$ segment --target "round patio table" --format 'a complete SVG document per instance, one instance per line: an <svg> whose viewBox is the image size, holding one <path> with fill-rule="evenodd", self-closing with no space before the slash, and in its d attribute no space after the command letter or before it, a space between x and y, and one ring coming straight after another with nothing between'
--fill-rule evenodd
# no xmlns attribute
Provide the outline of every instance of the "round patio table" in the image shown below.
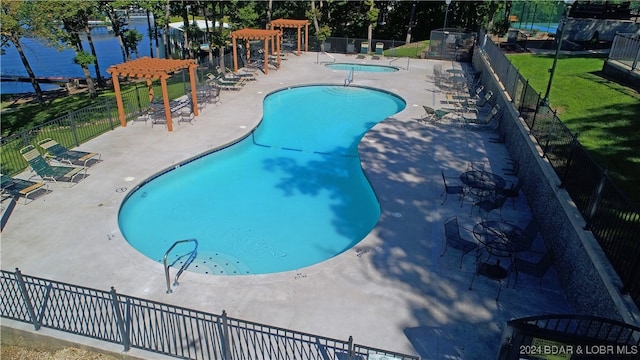
<svg viewBox="0 0 640 360"><path fill-rule="evenodd" d="M527 246L525 241L523 229L513 224L502 221L486 221L481 222L474 226L473 231L474 237L485 246L489 254L499 257L510 257L515 253L527 250Z"/></svg>
<svg viewBox="0 0 640 360"><path fill-rule="evenodd" d="M503 189L507 182L500 176L491 172L476 170L463 172L460 176L461 182L468 186L474 194L481 197L485 197L496 191L498 189Z"/></svg>

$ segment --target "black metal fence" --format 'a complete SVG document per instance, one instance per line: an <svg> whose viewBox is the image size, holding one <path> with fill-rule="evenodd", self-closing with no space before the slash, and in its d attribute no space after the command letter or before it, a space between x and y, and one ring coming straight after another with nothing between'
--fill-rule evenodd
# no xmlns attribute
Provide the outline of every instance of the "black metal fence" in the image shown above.
<svg viewBox="0 0 640 360"><path fill-rule="evenodd" d="M5 137L0 137L0 155L3 174L14 175L26 169L28 165L19 152L20 149L28 145L37 146L38 141L48 138L54 139L59 143L68 148L72 148L115 128L120 126L115 97L97 99L92 105L78 110L70 111L64 115L37 126L29 128ZM121 93L126 120L129 121L139 116L144 108L148 107L150 101L146 85L139 84L134 87ZM174 98L182 96L187 93L188 73L185 78L185 71L180 74L174 75L167 83L172 89L169 97ZM162 94L160 85L153 83L154 94Z"/></svg>
<svg viewBox="0 0 640 360"><path fill-rule="evenodd" d="M24 275L17 269L13 272L1 270L0 275L0 316L10 319L33 324L35 330L45 327L122 345L125 351L135 348L185 359L316 359L320 360L367 359L372 353L394 359L412 360L418 357L355 344L351 337L347 340L340 340L228 317L224 311L218 315L119 294L112 286L110 292Z"/></svg>
<svg viewBox="0 0 640 360"><path fill-rule="evenodd" d="M575 315L546 315L517 319L509 321L503 333L498 360L551 358L564 359L591 359L595 358L618 359L626 359L637 358L640 353L640 328L632 325L604 318Z"/></svg>
<svg viewBox="0 0 640 360"><path fill-rule="evenodd" d="M541 97L511 63L497 45L489 39L485 39L482 51L522 117L561 180L561 187L567 191L586 221L586 229L591 231L597 240L624 284L623 292L629 294L637 306L640 306L640 212L637 205L631 201L602 167L598 164L557 116L556 112L543 102Z"/></svg>

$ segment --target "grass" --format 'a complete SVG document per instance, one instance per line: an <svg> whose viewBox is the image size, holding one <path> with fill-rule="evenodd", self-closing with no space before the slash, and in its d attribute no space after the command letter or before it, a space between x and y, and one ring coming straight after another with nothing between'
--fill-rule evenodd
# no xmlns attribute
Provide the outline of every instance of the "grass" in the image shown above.
<svg viewBox="0 0 640 360"><path fill-rule="evenodd" d="M592 56L568 57L564 56L558 59L553 81L549 96L551 107L558 111L558 116L569 129L575 134L582 145L589 150L602 167L606 168L624 190L635 202L640 203L640 189L637 185L640 181L640 106L640 93L603 77L601 72L605 58ZM529 82L532 87L544 95L549 77L548 69L552 67L553 56L526 54L507 55L512 63Z"/></svg>
<svg viewBox="0 0 640 360"><path fill-rule="evenodd" d="M91 99L86 91L70 95L63 91L57 91L52 93L46 92L47 103L43 106L39 105L35 100L33 94L23 95L2 95L1 108L3 111L1 119L2 131L2 136L8 136L23 129L31 128L65 115L72 111L81 109L94 103L96 99ZM182 82L175 82L167 84L169 98L173 99L184 95L184 91ZM111 98L115 97L115 92L109 89L99 91L98 98ZM149 95L145 86L138 85L141 99ZM159 83L155 84L157 80L154 84L154 94L162 94ZM125 92L136 85L127 85L121 87L121 91Z"/></svg>
<svg viewBox="0 0 640 360"><path fill-rule="evenodd" d="M430 40L421 41L385 50L384 53L385 56L402 57L419 57L420 53L425 49L429 47Z"/></svg>

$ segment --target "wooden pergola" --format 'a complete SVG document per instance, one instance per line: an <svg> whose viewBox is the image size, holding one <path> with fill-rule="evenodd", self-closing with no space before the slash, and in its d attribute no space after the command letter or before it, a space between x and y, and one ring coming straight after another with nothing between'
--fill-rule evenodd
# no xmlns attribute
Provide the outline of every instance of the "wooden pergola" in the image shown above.
<svg viewBox="0 0 640 360"><path fill-rule="evenodd" d="M280 32L275 30L255 29L246 28L244 29L238 30L231 33L233 49L233 53L234 71L238 71L237 50L237 39L244 40L246 41L246 57L247 61L250 61L250 41L260 40L264 40L264 70L265 74L268 74L269 54L269 41L271 41L271 52L277 54L277 64L279 68L281 62L280 55Z"/></svg>
<svg viewBox="0 0 640 360"><path fill-rule="evenodd" d="M149 92L150 98L153 98L152 79L160 79L168 131L172 131L171 111L169 101L167 86L167 80L175 72L184 69L189 69L190 81L192 97L194 115L198 116L198 108L196 92L196 81L195 70L198 66L194 60L186 60L164 59L144 57L116 65L111 66L106 70L111 75L115 91L118 110L121 126L126 127L126 121L118 77L123 76L135 78L145 78Z"/></svg>
<svg viewBox="0 0 640 360"><path fill-rule="evenodd" d="M297 28L297 55L300 56L301 48L301 29L304 25L305 29L305 43L304 41L305 48L304 52L308 52L308 40L309 20L303 20L285 19L281 18L281 19L274 20L269 23L269 28L275 30L280 29L281 34L283 28Z"/></svg>

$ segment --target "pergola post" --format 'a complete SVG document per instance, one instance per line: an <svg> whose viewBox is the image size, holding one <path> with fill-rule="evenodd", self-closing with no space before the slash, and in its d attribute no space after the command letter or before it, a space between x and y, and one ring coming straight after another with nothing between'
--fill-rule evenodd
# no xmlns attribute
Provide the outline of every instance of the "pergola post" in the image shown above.
<svg viewBox="0 0 640 360"><path fill-rule="evenodd" d="M152 79L149 77L147 77L146 80L146 84L148 91L149 100L150 102L154 100L155 94L154 93Z"/></svg>
<svg viewBox="0 0 640 360"><path fill-rule="evenodd" d="M233 57L233 59L234 72L237 72L238 68L237 55L237 48L236 37L234 36L232 36Z"/></svg>
<svg viewBox="0 0 640 360"><path fill-rule="evenodd" d="M308 43L309 43L308 39L309 29L308 31L309 27L308 21L305 25L305 52L308 52Z"/></svg>
<svg viewBox="0 0 640 360"><path fill-rule="evenodd" d="M231 33L232 39L242 39L246 40L247 62L249 64L250 54L250 40L263 40L264 48L264 73L268 74L269 45L269 41L274 41L274 37L275 39L279 33L279 32L275 30L253 29L246 28L244 29L238 30ZM275 46L273 43L271 47L271 52L275 51L273 50ZM236 49L234 45L234 58ZM280 60L278 56L278 67ZM234 67L234 71L237 71L238 69Z"/></svg>
<svg viewBox="0 0 640 360"><path fill-rule="evenodd" d="M264 41L264 50L265 48L264 55L264 68L265 74L268 74L268 58L269 54L268 47L268 38L265 38Z"/></svg>
<svg viewBox="0 0 640 360"><path fill-rule="evenodd" d="M299 27L297 27L297 56L300 56L301 38L301 28ZM305 43L306 45L306 42Z"/></svg>
<svg viewBox="0 0 640 360"><path fill-rule="evenodd" d="M297 28L297 55L300 56L301 48L301 29L304 24L305 28L305 52L308 52L308 34L309 20L279 19L272 21L269 25L270 28L275 30L277 28L281 29L284 28Z"/></svg>
<svg viewBox="0 0 640 360"><path fill-rule="evenodd" d="M120 123L122 127L126 127L127 124L126 121L120 88L119 81L117 74L113 74L112 76L112 80L114 87L117 105L119 120L120 118Z"/></svg>
<svg viewBox="0 0 640 360"><path fill-rule="evenodd" d="M109 67L106 71L111 74L116 94L116 99L121 126L126 127L126 120L118 76L126 76L146 79L146 83L149 93L149 100L152 101L154 97L152 82L153 79L161 79L162 91L165 107L165 113L167 120L167 127L169 131L173 131L171 120L167 86L167 79L174 73L180 70L189 68L192 97L192 104L194 104L194 116L198 115L197 106L196 87L196 82L195 69L197 65L194 60L159 59L155 58L144 57Z"/></svg>
<svg viewBox="0 0 640 360"><path fill-rule="evenodd" d="M169 132L173 131L171 113L168 96L168 91L167 87L166 76L161 76L160 79L163 97L164 107L166 120L167 122L167 128Z"/></svg>
<svg viewBox="0 0 640 360"><path fill-rule="evenodd" d="M198 66L195 64L189 66L189 72L191 89L192 99L192 103L194 116L199 116L198 103L197 95L195 70Z"/></svg>

